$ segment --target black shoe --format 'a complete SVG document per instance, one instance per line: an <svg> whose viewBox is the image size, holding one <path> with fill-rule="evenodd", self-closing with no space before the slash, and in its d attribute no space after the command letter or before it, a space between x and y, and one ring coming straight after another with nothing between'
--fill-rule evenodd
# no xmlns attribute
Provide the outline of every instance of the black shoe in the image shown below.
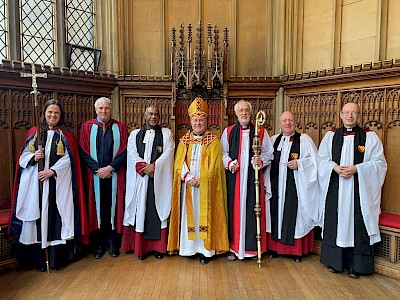
<svg viewBox="0 0 400 300"><path fill-rule="evenodd" d="M294 256L293 258L294 262L299 263L302 261L302 257L300 256Z"/></svg>
<svg viewBox="0 0 400 300"><path fill-rule="evenodd" d="M163 259L164 255L164 254L157 251L155 251L154 256L156 259Z"/></svg>
<svg viewBox="0 0 400 300"><path fill-rule="evenodd" d="M204 256L203 254L200 254L200 264L205 265L209 263L209 258Z"/></svg>
<svg viewBox="0 0 400 300"><path fill-rule="evenodd" d="M358 273L356 272L351 268L349 268L348 272L348 276L354 279L358 279L359 277Z"/></svg>
<svg viewBox="0 0 400 300"><path fill-rule="evenodd" d="M95 259L100 259L104 256L105 250L106 249L102 246L98 246L96 250L94 251L93 255Z"/></svg>
<svg viewBox="0 0 400 300"><path fill-rule="evenodd" d="M109 250L109 255L112 257L118 257L119 255L119 249L113 245L110 245Z"/></svg>
<svg viewBox="0 0 400 300"><path fill-rule="evenodd" d="M280 256L274 251L269 251L268 254L268 258L272 259L273 258L277 258Z"/></svg>
<svg viewBox="0 0 400 300"><path fill-rule="evenodd" d="M47 272L47 265L41 265L43 266L39 267L40 272Z"/></svg>
<svg viewBox="0 0 400 300"><path fill-rule="evenodd" d="M329 272L334 273L339 273L341 272L337 270L330 266L328 266L328 268Z"/></svg>
<svg viewBox="0 0 400 300"><path fill-rule="evenodd" d="M148 258L149 254L148 252L143 255L138 257L140 261L141 260L144 260Z"/></svg>

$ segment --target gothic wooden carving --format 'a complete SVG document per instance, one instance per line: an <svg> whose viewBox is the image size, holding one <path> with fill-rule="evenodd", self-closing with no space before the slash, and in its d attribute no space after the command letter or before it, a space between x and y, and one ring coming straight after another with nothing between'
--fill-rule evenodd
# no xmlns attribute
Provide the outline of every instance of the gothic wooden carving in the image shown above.
<svg viewBox="0 0 400 300"><path fill-rule="evenodd" d="M33 103L31 93L31 81L27 78L20 78L20 72L26 72L31 70L31 66L18 62L3 61L0 67L0 139L3 143L3 149L0 155L0 167L2 171L0 175L0 209L10 208L13 179L16 160L27 130L33 126ZM38 98L40 108L48 100L52 98L58 99L63 105L66 115L67 126L77 136L82 122L94 116L94 99L101 96L110 96L112 90L116 85L115 79L101 74L93 74L89 77L80 73L73 74L70 70L63 70L64 74L59 69L49 70L36 65L36 72L43 72L48 71L48 79L38 79L38 88L41 93Z"/></svg>
<svg viewBox="0 0 400 300"><path fill-rule="evenodd" d="M160 126L165 127L171 128L170 122L171 116L171 103L170 99L166 98L136 97L131 97L127 96L124 100L125 121L129 132L133 130L141 127L145 124L144 115L145 110L147 106L154 105L159 108L160 116Z"/></svg>
<svg viewBox="0 0 400 300"><path fill-rule="evenodd" d="M228 120L228 125L236 124L237 119L236 115L234 111L234 106L238 101L243 100L250 102L252 106L253 114L251 121L254 123L254 119L257 112L261 110L265 112L266 118L264 125L263 125L268 132L270 136L274 134L274 130L275 128L274 124L275 120L275 100L266 98L234 98L229 97L228 102L227 112Z"/></svg>
<svg viewBox="0 0 400 300"><path fill-rule="evenodd" d="M292 76L283 77L283 85L289 98L288 109L293 111L297 117L298 121L297 129L310 135L317 145L327 131L341 126L340 109L347 102L357 102L361 108L361 114L359 118L359 124L377 133L384 145L385 153L388 164L388 170L382 196L382 209L394 212L400 213L400 204L397 196L400 192L400 179L394 167L398 160L398 151L400 144L400 89L398 84L400 77L400 67L398 59L390 68L383 68L382 64L373 63L360 66L353 66L350 73L342 73L335 75L318 74L320 82L315 81L311 76L307 78L306 74L296 81ZM362 79L369 79L368 84L364 83Z"/></svg>

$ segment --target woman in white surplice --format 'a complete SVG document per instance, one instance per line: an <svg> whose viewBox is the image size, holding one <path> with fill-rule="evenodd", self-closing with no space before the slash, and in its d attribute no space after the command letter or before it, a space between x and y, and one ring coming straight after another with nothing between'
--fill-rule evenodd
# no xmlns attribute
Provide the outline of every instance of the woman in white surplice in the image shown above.
<svg viewBox="0 0 400 300"><path fill-rule="evenodd" d="M86 210L77 144L74 136L65 129L64 113L60 104L57 100L51 99L44 105L41 122L41 142L44 150L38 150L37 144L37 128L31 128L28 133L18 161L15 183L9 234L17 238L19 247L19 254L22 266L39 267L42 271L46 270L44 249L46 249L50 268L58 268L76 255L78 238L82 235L88 235L87 229ZM44 169L39 171L38 164L39 159L44 159ZM39 180L43 187L41 196L39 194Z"/></svg>

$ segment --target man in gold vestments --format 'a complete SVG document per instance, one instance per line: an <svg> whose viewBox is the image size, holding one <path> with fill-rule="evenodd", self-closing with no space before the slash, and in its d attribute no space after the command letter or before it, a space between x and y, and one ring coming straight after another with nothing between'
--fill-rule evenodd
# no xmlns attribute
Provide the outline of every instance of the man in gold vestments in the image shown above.
<svg viewBox="0 0 400 300"><path fill-rule="evenodd" d="M198 96L188 108L192 129L181 138L177 149L174 167L174 177L168 246L168 252L177 253L182 256L192 256L200 254L200 264L207 264L213 255L228 251L229 247L227 232L227 214L225 173L222 158L222 148L218 137L210 132L206 131L208 111L208 105Z"/></svg>

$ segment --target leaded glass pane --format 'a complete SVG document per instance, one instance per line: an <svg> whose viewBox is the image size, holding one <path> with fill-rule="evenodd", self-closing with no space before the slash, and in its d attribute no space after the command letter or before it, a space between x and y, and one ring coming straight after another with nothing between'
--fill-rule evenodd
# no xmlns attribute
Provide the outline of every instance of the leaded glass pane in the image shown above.
<svg viewBox="0 0 400 300"><path fill-rule="evenodd" d="M67 34L67 43L78 45L85 47L94 47L94 38L93 34L94 28L94 23L93 0L67 0L66 3Z"/></svg>
<svg viewBox="0 0 400 300"><path fill-rule="evenodd" d="M6 5L5 0L0 0L0 60L3 59L7 59L8 55L7 54L7 36L6 17Z"/></svg>
<svg viewBox="0 0 400 300"><path fill-rule="evenodd" d="M97 70L100 57L100 51L94 48L94 4L93 0L66 0L66 11L67 29L66 36L68 47L68 66L72 68L95 71Z"/></svg>
<svg viewBox="0 0 400 300"><path fill-rule="evenodd" d="M22 60L27 62L40 63L48 65L54 65L55 42L54 13L54 0L20 0L21 26L21 30Z"/></svg>
<svg viewBox="0 0 400 300"><path fill-rule="evenodd" d="M70 62L71 62L70 67L76 69L92 70L92 71L96 69L93 63L95 60L95 52L91 49L81 49L73 47L72 47L71 51Z"/></svg>
<svg viewBox="0 0 400 300"><path fill-rule="evenodd" d="M75 9L83 11L92 12L93 8L93 1L91 0L67 0L67 6L72 9Z"/></svg>

